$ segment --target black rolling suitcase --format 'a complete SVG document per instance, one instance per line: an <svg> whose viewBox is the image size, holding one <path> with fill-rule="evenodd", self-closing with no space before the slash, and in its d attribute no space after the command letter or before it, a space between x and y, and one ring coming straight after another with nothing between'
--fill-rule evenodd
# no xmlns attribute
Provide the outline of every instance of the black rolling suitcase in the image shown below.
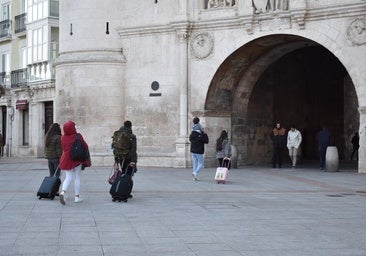
<svg viewBox="0 0 366 256"><path fill-rule="evenodd" d="M55 198L56 194L59 190L59 189L61 182L60 178L55 176L46 176L43 180L37 193L37 197L39 197L39 199L44 198L48 198L52 200Z"/></svg>
<svg viewBox="0 0 366 256"><path fill-rule="evenodd" d="M117 201L121 202L122 201L127 202L129 197L130 197L133 185L133 181L131 176L126 174L117 177L110 189L110 193L113 201Z"/></svg>

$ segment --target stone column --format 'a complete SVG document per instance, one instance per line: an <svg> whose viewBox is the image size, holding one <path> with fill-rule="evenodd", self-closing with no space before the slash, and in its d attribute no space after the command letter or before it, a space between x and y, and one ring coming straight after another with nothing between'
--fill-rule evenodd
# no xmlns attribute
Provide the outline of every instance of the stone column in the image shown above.
<svg viewBox="0 0 366 256"><path fill-rule="evenodd" d="M124 122L126 110L125 91L125 68L126 58L123 53L121 41L116 29L121 23L121 11L124 6L123 1L105 0L101 6L97 1L83 0L61 0L60 4L60 17L59 21L60 27L60 47L59 54L54 64L56 72L55 105L55 120L62 126L65 121L72 120L76 123L78 132L82 133L89 145L93 165L110 165L113 161L113 155L110 147L113 131L118 129Z"/></svg>
<svg viewBox="0 0 366 256"><path fill-rule="evenodd" d="M179 137L176 143L176 150L177 158L175 167L187 167L190 158L189 149L189 144L187 131L188 127L188 33L185 31L178 31L179 43L179 73L178 78L180 91L179 114Z"/></svg>
<svg viewBox="0 0 366 256"><path fill-rule="evenodd" d="M358 154L359 154L358 165L359 167L358 172L361 173L366 173L366 144L365 146L366 140L366 106L361 106L359 107L360 119L360 123L359 132L360 140L359 142L360 146Z"/></svg>

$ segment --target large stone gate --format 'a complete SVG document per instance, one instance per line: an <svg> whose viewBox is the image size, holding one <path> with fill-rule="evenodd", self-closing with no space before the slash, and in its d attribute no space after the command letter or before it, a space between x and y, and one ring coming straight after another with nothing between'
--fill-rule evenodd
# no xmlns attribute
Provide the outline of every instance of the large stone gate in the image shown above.
<svg viewBox="0 0 366 256"><path fill-rule="evenodd" d="M228 129L232 143L236 146L238 164L267 164L271 154L269 133L275 121L279 120L287 128L294 122L304 134L303 154L310 159L316 158L316 143L313 136L321 124L330 127L342 159L348 156L351 135L356 131L360 132L361 138L360 143L359 172L366 172L365 130L366 88L366 2L359 0L326 1L306 0L237 1L219 0L200 1L194 0L180 0L176 1L158 0L125 1L107 0L102 4L83 0L78 1L64 0L60 2L60 55L56 63L56 98L57 106L67 105L67 109L56 107L57 121L61 123L69 119L74 119L90 144L95 165L111 163L110 136L126 119L131 120L138 139L139 165L185 167L190 165L189 136L192 116L199 116L210 137L205 156L207 166L215 166L215 141L222 129ZM73 33L69 31L72 23Z"/></svg>

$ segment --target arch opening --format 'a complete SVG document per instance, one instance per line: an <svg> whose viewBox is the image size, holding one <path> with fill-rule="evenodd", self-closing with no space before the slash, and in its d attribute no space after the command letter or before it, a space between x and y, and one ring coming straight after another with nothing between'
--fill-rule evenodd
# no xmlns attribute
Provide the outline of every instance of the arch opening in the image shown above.
<svg viewBox="0 0 366 256"><path fill-rule="evenodd" d="M271 163L272 145L270 134L275 122L279 122L288 130L293 123L303 133L303 141L301 151L303 160L318 160L316 134L322 125L327 126L332 134L334 145L338 147L340 159L349 159L352 150L351 137L359 129L359 119L357 95L351 78L341 62L329 51L318 43L302 37L290 35L273 35L257 39L243 46L228 57L219 68L211 82L205 107L208 113L215 115L226 113L231 116L232 142L238 149L238 165L254 164L258 165Z"/></svg>

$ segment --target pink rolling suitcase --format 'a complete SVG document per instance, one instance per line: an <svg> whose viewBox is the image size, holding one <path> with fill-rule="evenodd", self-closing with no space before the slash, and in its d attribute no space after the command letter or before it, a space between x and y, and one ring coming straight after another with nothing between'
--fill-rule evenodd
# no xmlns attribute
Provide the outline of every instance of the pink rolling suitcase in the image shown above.
<svg viewBox="0 0 366 256"><path fill-rule="evenodd" d="M223 166L217 168L216 171L215 176L215 180L216 180L218 184L223 183L224 185L227 179L229 174L230 162L231 160L229 158L225 158L223 161Z"/></svg>

